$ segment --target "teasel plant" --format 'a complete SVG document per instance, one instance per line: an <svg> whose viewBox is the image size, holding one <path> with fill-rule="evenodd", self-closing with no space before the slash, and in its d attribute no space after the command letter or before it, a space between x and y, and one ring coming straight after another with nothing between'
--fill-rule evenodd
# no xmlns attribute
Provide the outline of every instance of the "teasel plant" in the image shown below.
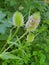
<svg viewBox="0 0 49 65"><path fill-rule="evenodd" d="M8 49L12 47L12 46L16 44L16 42L20 41L26 34L27 38L26 41L28 42L32 42L34 39L36 35L35 35L31 32L34 32L37 28L39 24L41 19L40 16L40 12L36 12L29 16L28 20L27 20L26 24L24 24L24 17L21 12L17 11L13 14L12 21L13 19L13 25L14 27L12 28L16 28L17 26L17 28L14 33L12 37L11 36L10 34L7 40L7 42L3 47L1 51L3 53L7 52ZM22 26L25 25L25 27L26 30L24 34L17 39L15 40L17 41L13 42L10 40L14 38L15 35L16 37L17 32L18 32L20 27L24 27ZM5 48L8 43L9 45L5 50Z"/></svg>

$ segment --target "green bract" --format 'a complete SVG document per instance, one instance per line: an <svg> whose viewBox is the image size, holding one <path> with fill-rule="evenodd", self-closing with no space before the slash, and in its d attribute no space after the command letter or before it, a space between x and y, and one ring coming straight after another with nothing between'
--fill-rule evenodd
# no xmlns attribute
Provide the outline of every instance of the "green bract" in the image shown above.
<svg viewBox="0 0 49 65"><path fill-rule="evenodd" d="M29 18L26 24L26 27L28 31L35 31L35 30L38 26L40 22L40 14L41 13L37 12L35 13L29 17Z"/></svg>
<svg viewBox="0 0 49 65"><path fill-rule="evenodd" d="M34 39L34 34L30 33L27 35L27 40L28 42L32 42Z"/></svg>
<svg viewBox="0 0 49 65"><path fill-rule="evenodd" d="M22 26L23 26L23 22L24 20L23 16L20 12L16 11L13 16L13 23L14 25L19 27Z"/></svg>

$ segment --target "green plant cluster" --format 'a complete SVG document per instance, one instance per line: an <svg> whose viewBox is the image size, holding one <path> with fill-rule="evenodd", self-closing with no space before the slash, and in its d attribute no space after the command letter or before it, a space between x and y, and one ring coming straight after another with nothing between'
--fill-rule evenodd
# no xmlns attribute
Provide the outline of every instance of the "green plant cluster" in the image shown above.
<svg viewBox="0 0 49 65"><path fill-rule="evenodd" d="M0 0L0 65L49 65L49 1L47 0L48 1L42 0ZM41 15L40 22L40 23L38 27L35 31L31 32L33 31L30 32L30 30L28 34L26 31L26 29L25 25L28 20L29 16L30 16L36 12L40 12L40 17ZM17 11L19 15L17 15L15 19L16 20L22 22L24 22L24 25L20 23L17 24L19 25L21 26L19 27L20 26L16 27L18 26L16 25L15 28L13 24L15 21L13 22L13 14ZM16 19L17 17L20 19ZM16 24L18 23L16 22L15 24Z"/></svg>

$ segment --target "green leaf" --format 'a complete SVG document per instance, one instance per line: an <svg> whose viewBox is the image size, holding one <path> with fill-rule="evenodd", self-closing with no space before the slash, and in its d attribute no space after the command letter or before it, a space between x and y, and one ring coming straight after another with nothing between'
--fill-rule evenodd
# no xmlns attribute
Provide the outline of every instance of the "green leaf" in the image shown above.
<svg viewBox="0 0 49 65"><path fill-rule="evenodd" d="M40 61L40 65L43 65L41 64L45 63L46 56L45 55L41 53L40 56L41 56Z"/></svg>
<svg viewBox="0 0 49 65"><path fill-rule="evenodd" d="M3 34L5 33L6 29L12 27L13 23L12 25L11 19L12 18L5 20L1 20L2 25L1 23L0 26L0 33Z"/></svg>
<svg viewBox="0 0 49 65"><path fill-rule="evenodd" d="M7 65L7 62L4 61L2 64L3 65Z"/></svg>
<svg viewBox="0 0 49 65"><path fill-rule="evenodd" d="M13 59L20 59L20 58L14 55L9 52L5 52L5 53L0 54L0 58L4 60Z"/></svg>
<svg viewBox="0 0 49 65"><path fill-rule="evenodd" d="M0 20L1 20L7 15L1 11L0 12Z"/></svg>
<svg viewBox="0 0 49 65"><path fill-rule="evenodd" d="M37 51L33 51L33 55L37 56L35 55L37 55Z"/></svg>
<svg viewBox="0 0 49 65"><path fill-rule="evenodd" d="M2 25L1 23L0 28L0 33L4 34L6 29L3 23Z"/></svg>

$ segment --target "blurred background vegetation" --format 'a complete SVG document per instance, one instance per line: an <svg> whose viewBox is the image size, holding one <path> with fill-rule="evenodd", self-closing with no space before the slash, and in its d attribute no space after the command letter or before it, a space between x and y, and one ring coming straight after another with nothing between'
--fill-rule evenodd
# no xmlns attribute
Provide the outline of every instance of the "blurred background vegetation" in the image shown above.
<svg viewBox="0 0 49 65"><path fill-rule="evenodd" d="M27 20L29 15L30 8L31 10L30 14L34 13L35 12L39 11L41 15L41 22L38 28L35 33L40 32L41 32L35 39L32 43L27 43L27 42L23 40L20 44L20 48L17 50L15 50L17 51L12 54L18 55L17 56L22 58L23 59L11 60L1 60L0 58L0 65L49 65L49 0L0 0L0 52L1 50L1 49L4 45L6 41L8 36L9 36L10 32L10 29L13 27L12 20L13 13L16 11L19 11L26 17L24 18L26 23ZM20 28L21 33L19 32L20 33L16 35L19 35L23 33L23 32ZM23 51L25 51L26 54L25 55ZM15 32L15 29L12 31ZM10 48L13 49L14 49L14 47Z"/></svg>

